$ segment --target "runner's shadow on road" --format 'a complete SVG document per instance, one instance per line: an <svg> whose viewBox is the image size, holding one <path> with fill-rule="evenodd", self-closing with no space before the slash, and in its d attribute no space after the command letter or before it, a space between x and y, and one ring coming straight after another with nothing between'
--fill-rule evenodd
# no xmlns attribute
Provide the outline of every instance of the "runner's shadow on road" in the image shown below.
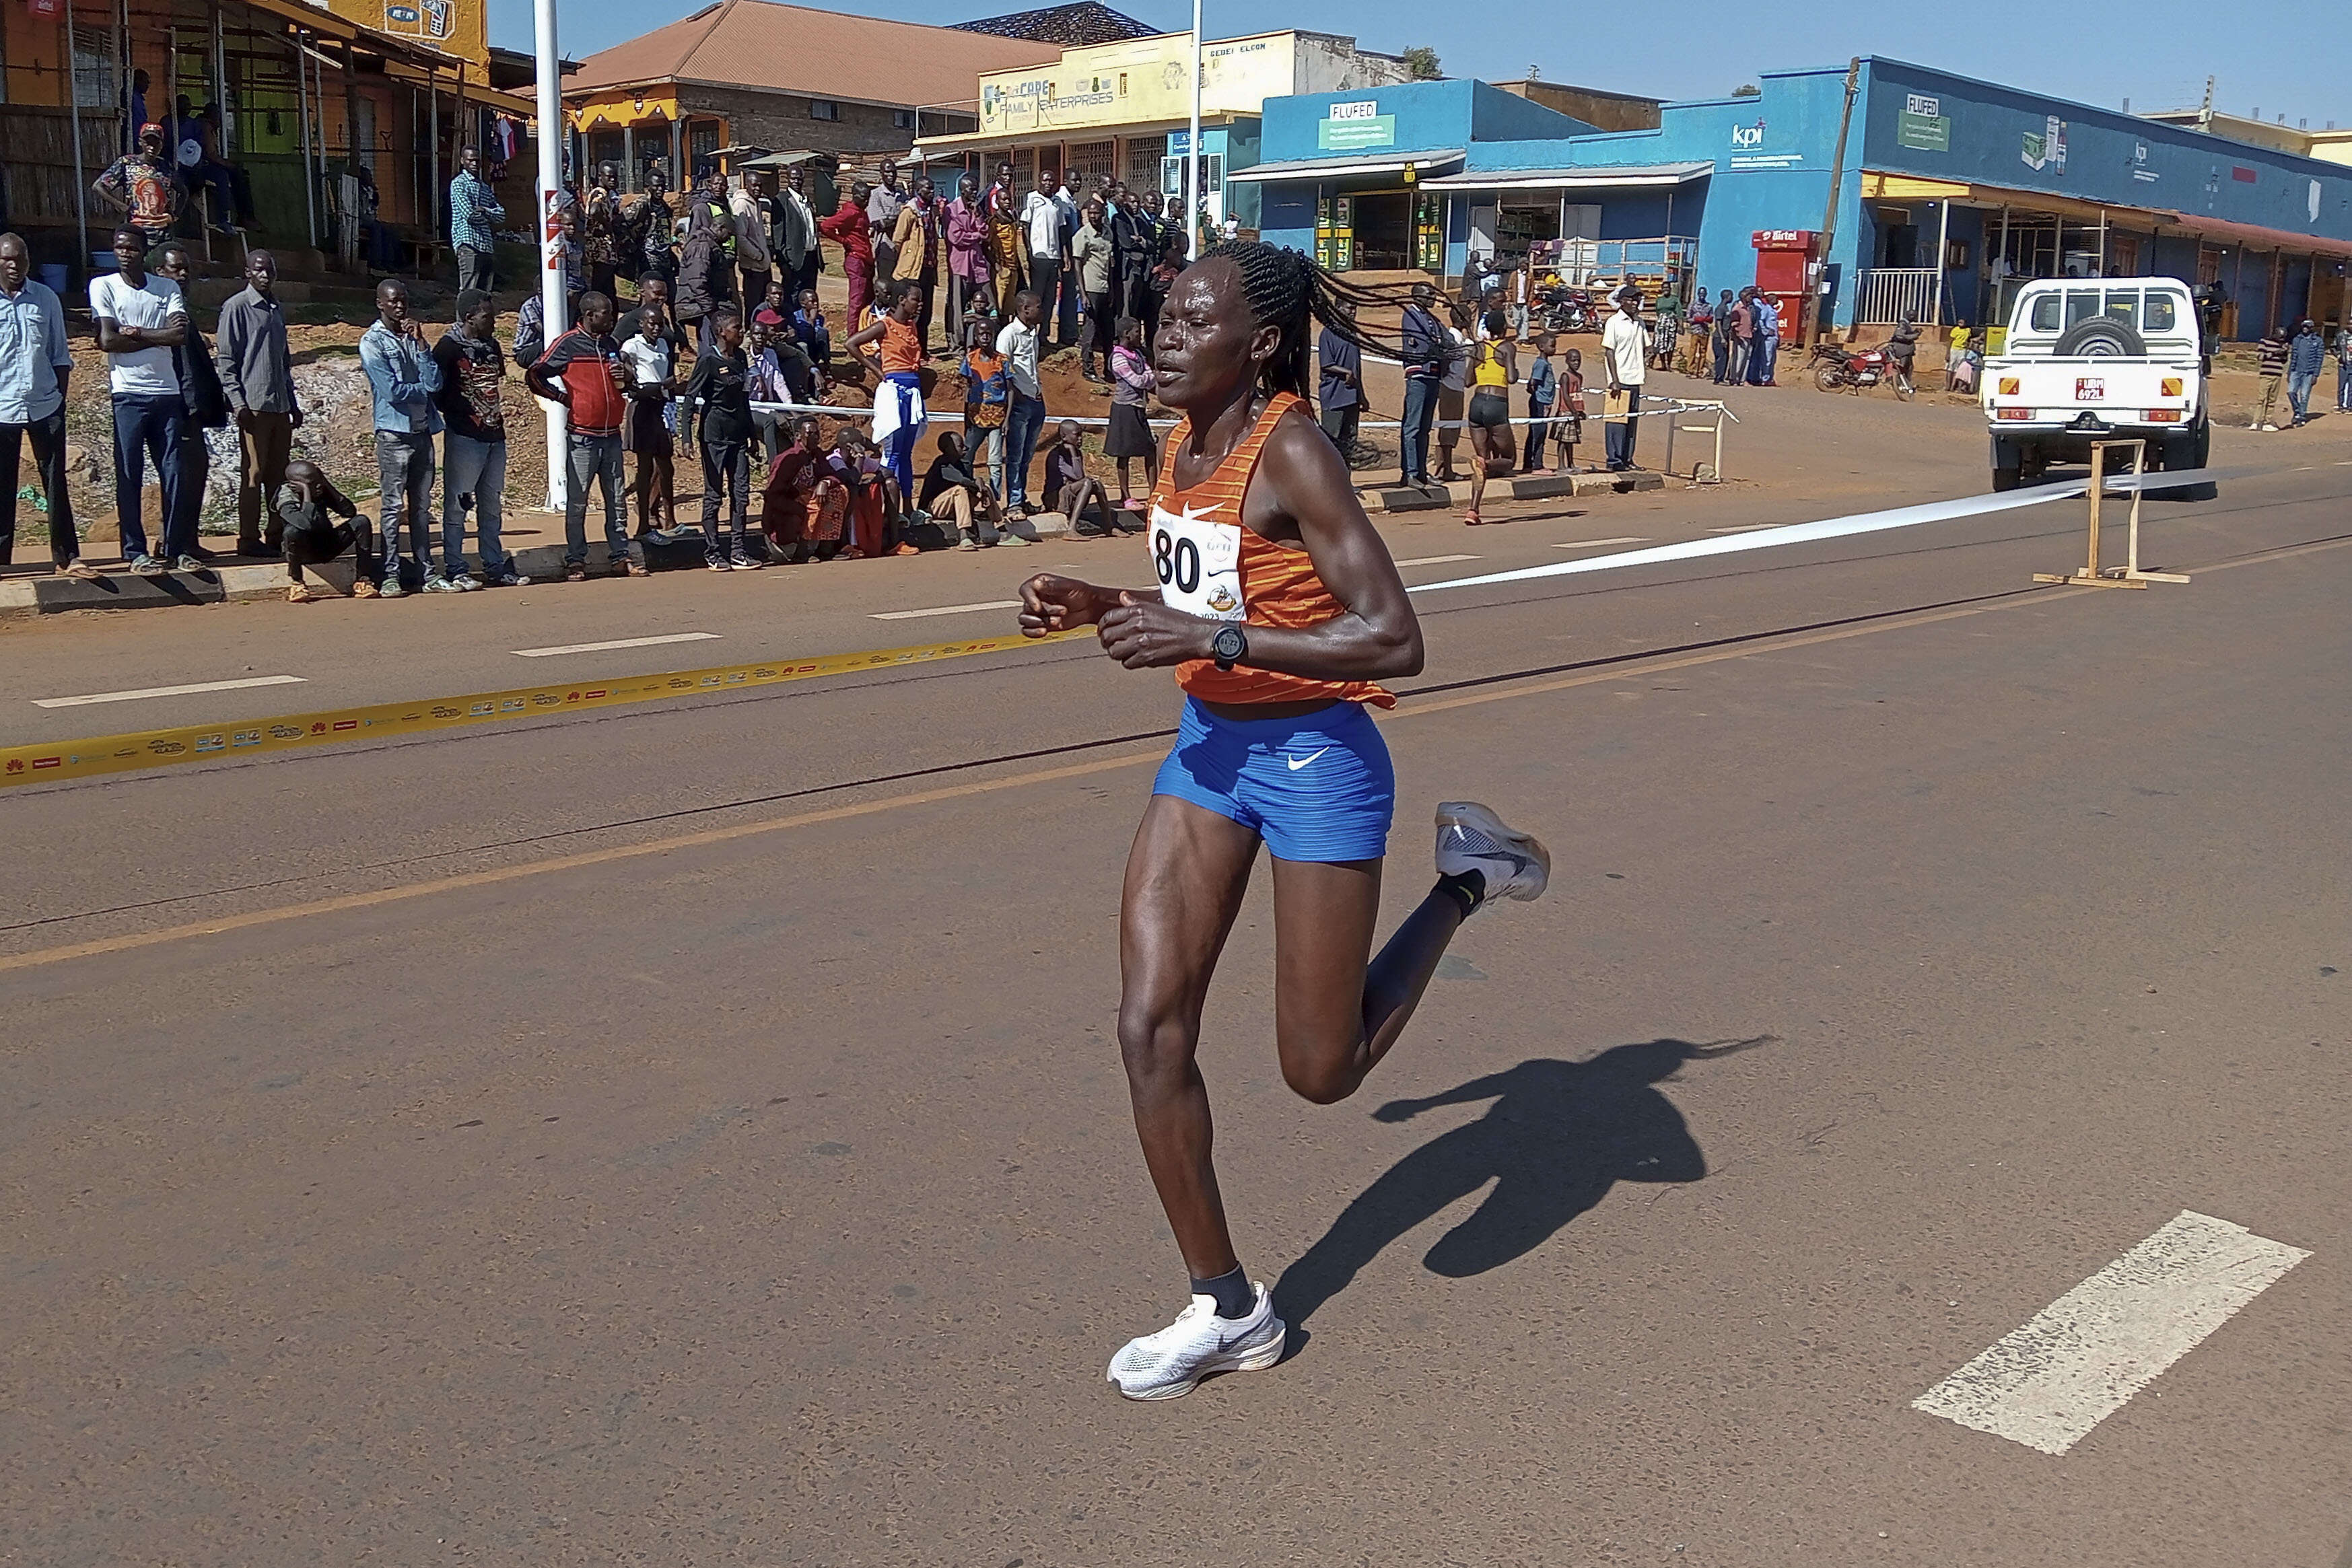
<svg viewBox="0 0 2352 1568"><path fill-rule="evenodd" d="M1424 1099L1391 1101L1372 1113L1381 1122L1403 1122L1425 1110L1492 1099L1484 1117L1438 1135L1400 1161L1348 1206L1323 1237L1285 1271L1275 1290L1276 1305L1292 1329L1292 1354L1307 1340L1301 1325L1391 1243L1489 1182L1495 1186L1476 1209L1440 1237L1423 1258L1429 1270L1453 1279L1479 1275L1523 1257L1598 1204L1615 1182L1685 1183L1705 1178L1706 1163L1680 1111L1657 1086L1685 1065L1775 1042L1773 1036L1703 1044L1667 1039L1615 1046L1583 1062L1536 1058Z"/></svg>

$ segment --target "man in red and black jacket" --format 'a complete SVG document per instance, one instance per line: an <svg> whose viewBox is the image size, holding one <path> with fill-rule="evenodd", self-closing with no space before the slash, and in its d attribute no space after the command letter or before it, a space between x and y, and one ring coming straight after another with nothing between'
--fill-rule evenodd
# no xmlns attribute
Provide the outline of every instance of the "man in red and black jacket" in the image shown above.
<svg viewBox="0 0 2352 1568"><path fill-rule="evenodd" d="M605 294L591 292L582 296L579 324L557 338L525 376L532 393L562 403L570 411L566 518L566 578L572 581L585 580L587 556L585 518L590 479L601 481L604 498L608 570L637 577L649 575L640 549L627 537L621 432L626 411L627 373L613 334L614 303Z"/></svg>

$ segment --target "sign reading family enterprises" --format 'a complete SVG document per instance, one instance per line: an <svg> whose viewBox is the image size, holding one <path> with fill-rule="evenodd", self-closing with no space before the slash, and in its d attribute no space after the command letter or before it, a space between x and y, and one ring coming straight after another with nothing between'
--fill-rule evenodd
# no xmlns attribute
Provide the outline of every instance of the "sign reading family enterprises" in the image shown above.
<svg viewBox="0 0 2352 1568"><path fill-rule="evenodd" d="M1188 117L1192 100L1192 38L1184 33L1066 48L1057 63L990 73L980 78L981 131L992 134L1028 134L1121 127ZM1201 85L1204 114L1259 114L1264 99L1300 91L1297 78L1297 36L1293 32L1210 43L1202 51Z"/></svg>
<svg viewBox="0 0 2352 1568"><path fill-rule="evenodd" d="M1395 146L1395 116L1380 114L1377 99L1332 102L1326 117L1318 126L1318 145L1319 150L1339 152Z"/></svg>
<svg viewBox="0 0 2352 1568"><path fill-rule="evenodd" d="M1940 114L1940 102L1937 97L1914 93L1906 95L1905 105L1898 116L1896 140L1898 146L1912 150L1948 152L1950 119Z"/></svg>

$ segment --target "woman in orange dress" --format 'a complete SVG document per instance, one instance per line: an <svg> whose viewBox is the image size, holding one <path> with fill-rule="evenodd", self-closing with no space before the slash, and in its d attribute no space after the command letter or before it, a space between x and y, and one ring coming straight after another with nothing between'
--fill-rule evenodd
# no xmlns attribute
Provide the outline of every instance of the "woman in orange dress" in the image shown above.
<svg viewBox="0 0 2352 1568"><path fill-rule="evenodd" d="M1320 1104L1348 1097L1396 1041L1462 921L1489 901L1539 895L1549 868L1543 845L1472 801L1437 807L1437 881L1379 952L1371 956L1394 785L1387 751L1366 709L1394 704L1380 681L1421 671L1422 632L1392 559L1357 501L1343 460L1316 423L1309 397L1314 323L1395 357L1402 345L1373 346L1349 306L1383 302L1339 282L1299 254L1254 241L1214 246L1174 281L1156 341L1157 395L1183 414L1152 494L1149 543L1157 584L1139 591L1106 588L1048 573L1024 583L1021 626L1030 636L1093 624L1105 652L1128 668L1172 667L1185 697L1176 746L1160 769L1129 855L1122 903L1119 1038L1144 1157L1191 1277L1192 1301L1169 1328L1131 1340L1111 1361L1108 1376L1129 1398L1175 1398L1213 1373L1269 1367L1281 1358L1286 1332L1265 1287L1251 1281L1235 1255L1213 1166L1211 1111L1195 1058L1206 991L1263 843L1273 858L1276 1055L1294 1092Z"/></svg>

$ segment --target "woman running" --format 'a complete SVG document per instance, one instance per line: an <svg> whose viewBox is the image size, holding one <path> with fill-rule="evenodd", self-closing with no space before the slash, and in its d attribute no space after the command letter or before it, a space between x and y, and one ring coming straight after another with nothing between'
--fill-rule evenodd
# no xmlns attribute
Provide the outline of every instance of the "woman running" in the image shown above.
<svg viewBox="0 0 2352 1568"><path fill-rule="evenodd" d="M1421 670L1422 633L1391 556L1354 497L1347 470L1307 403L1313 321L1371 348L1343 303L1372 304L1296 253L1250 240L1215 246L1175 280L1157 340L1158 395L1183 415L1153 491L1150 538L1158 587L1123 591L1045 573L1024 583L1021 627L1031 636L1092 623L1106 652L1129 668L1172 666L1186 695L1177 743L1160 772L1129 856L1122 901L1120 1044L1145 1160L1190 1273L1192 1301L1170 1327L1131 1341L1111 1360L1108 1376L1130 1399L1177 1398L1213 1373L1272 1366L1283 1353L1286 1327L1235 1256L1211 1157L1213 1120L1196 1056L1205 992L1263 841L1274 861L1277 1054L1289 1086L1319 1104L1350 1095L1400 1036L1454 931L1487 900L1538 896L1549 869L1545 848L1473 802L1437 807L1437 883L1376 956L1370 956L1394 790L1391 763L1365 706L1394 704L1377 681Z"/></svg>

